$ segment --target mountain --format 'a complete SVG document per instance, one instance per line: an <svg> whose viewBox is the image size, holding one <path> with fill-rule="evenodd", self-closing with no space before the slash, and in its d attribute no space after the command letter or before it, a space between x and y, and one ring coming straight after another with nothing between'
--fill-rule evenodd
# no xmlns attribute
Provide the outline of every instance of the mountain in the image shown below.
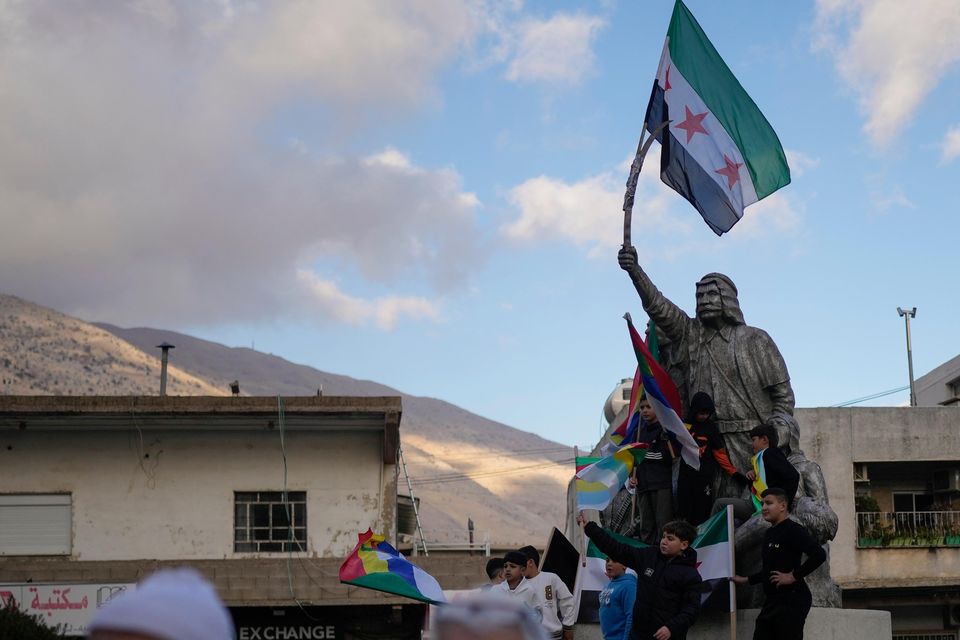
<svg viewBox="0 0 960 640"><path fill-rule="evenodd" d="M165 341L173 344L168 371L168 392L172 395L228 395L230 382L238 379L243 395L315 395L321 387L325 395L398 395L402 397L401 442L414 493L421 503L421 518L428 541L465 541L467 517L474 521L478 541L488 535L495 546L544 545L552 525L562 527L566 508L566 486L572 471L572 449L563 445L476 415L439 399L409 395L376 382L329 373L246 348L232 348L176 332L144 328L124 329L107 324L91 324L12 296L0 295L0 394L127 395L155 395L159 386L159 353L155 346ZM400 477L400 493L406 493L406 478Z"/></svg>

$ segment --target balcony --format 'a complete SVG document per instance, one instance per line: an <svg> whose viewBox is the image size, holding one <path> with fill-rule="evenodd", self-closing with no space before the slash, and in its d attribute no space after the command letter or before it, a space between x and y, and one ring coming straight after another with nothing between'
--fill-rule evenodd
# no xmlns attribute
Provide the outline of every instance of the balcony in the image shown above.
<svg viewBox="0 0 960 640"><path fill-rule="evenodd" d="M857 548L899 548L960 547L960 511L912 511L908 512L857 512Z"/></svg>

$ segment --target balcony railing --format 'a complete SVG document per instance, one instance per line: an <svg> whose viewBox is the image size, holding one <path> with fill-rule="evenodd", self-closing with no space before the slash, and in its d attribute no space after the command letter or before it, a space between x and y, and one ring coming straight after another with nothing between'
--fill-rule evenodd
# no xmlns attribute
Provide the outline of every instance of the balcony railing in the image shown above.
<svg viewBox="0 0 960 640"><path fill-rule="evenodd" d="M960 511L924 511L920 512L857 512L857 548L919 547L960 547Z"/></svg>

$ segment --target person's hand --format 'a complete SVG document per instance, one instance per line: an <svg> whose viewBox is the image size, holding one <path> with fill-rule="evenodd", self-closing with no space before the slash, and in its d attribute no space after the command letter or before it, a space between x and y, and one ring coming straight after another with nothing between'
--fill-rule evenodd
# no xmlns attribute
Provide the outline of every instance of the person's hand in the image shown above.
<svg viewBox="0 0 960 640"><path fill-rule="evenodd" d="M745 473L745 475L751 482L756 480L756 473L753 469Z"/></svg>
<svg viewBox="0 0 960 640"><path fill-rule="evenodd" d="M635 476L631 476L628 480L628 486L631 488L636 488L638 484L637 478Z"/></svg>
<svg viewBox="0 0 960 640"><path fill-rule="evenodd" d="M586 525L588 521L584 515L582 511L579 511L576 517L576 523L582 527Z"/></svg>
<svg viewBox="0 0 960 640"><path fill-rule="evenodd" d="M746 576L735 575L731 577L735 584L741 586L745 586L749 584L749 580Z"/></svg>
<svg viewBox="0 0 960 640"><path fill-rule="evenodd" d="M655 640L669 640L672 635L670 630L667 626L662 626L655 632L653 636Z"/></svg>
<svg viewBox="0 0 960 640"><path fill-rule="evenodd" d="M778 587L784 586L788 586L796 582L796 578L792 572L782 572L772 571L770 579L771 583Z"/></svg>
<svg viewBox="0 0 960 640"><path fill-rule="evenodd" d="M637 252L635 247L631 246L625 246L627 247L622 247L618 253L618 261L621 268L628 272L634 271L637 267Z"/></svg>

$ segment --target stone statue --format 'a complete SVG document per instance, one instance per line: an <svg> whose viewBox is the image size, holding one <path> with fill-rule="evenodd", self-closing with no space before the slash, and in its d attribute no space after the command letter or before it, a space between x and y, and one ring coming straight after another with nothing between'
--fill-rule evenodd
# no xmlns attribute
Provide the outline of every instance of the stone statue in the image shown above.
<svg viewBox="0 0 960 640"><path fill-rule="evenodd" d="M825 482L819 465L807 459L799 447L799 426L793 416L794 396L785 362L774 341L763 330L746 325L737 298L738 292L730 277L717 273L706 274L696 285L696 317L692 318L660 292L638 264L635 247L621 248L618 257L620 265L629 275L640 297L644 310L667 339L668 371L685 399L700 391L708 393L714 400L717 410L716 419L731 460L739 470L750 470L753 452L748 432L759 423L769 423L777 429L780 445L800 475L800 485L791 517L804 525L818 542L825 544L835 537L838 517L829 505ZM755 514L736 530L737 571L747 576L760 568L760 543L768 523ZM808 578L815 606L840 607L840 590L829 576L829 560ZM749 489L721 474L717 496L749 498ZM742 606L757 605L758 593L746 588L740 595Z"/></svg>
<svg viewBox="0 0 960 640"><path fill-rule="evenodd" d="M692 318L660 292L638 264L635 247L621 248L618 256L621 267L628 273L640 297L644 310L670 341L671 372L686 371L686 378L675 381L685 399L700 390L713 397L717 409L717 423L724 437L730 459L738 469L748 470L753 453L748 433L751 428L779 414L793 416L794 396L785 362L776 345L765 331L745 324L737 297L737 290L730 277L717 273L706 274L696 285L696 317ZM723 477L718 495L729 497L748 497L742 485Z"/></svg>

